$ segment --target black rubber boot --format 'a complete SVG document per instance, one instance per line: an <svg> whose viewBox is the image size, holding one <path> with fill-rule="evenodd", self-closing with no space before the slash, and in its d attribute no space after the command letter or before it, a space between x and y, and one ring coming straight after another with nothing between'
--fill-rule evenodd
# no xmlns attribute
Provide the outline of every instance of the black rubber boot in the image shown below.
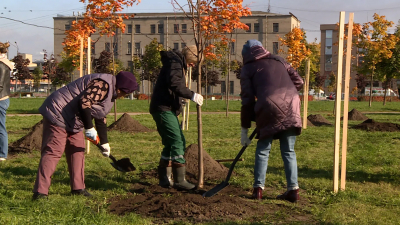
<svg viewBox="0 0 400 225"><path fill-rule="evenodd" d="M186 172L185 164L182 164L177 162L173 162L172 165L172 170L174 179L174 183L173 187L179 190L191 190L196 188L196 186L195 185L188 182L187 182L185 178Z"/></svg>
<svg viewBox="0 0 400 225"><path fill-rule="evenodd" d="M168 188L173 186L172 176L172 172L171 161L160 159L160 162L158 168L159 184L161 187Z"/></svg>

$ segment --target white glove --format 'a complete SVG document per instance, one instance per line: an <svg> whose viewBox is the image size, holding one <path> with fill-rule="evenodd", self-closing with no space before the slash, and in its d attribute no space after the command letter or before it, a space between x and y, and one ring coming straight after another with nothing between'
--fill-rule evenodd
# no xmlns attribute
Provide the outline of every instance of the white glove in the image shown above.
<svg viewBox="0 0 400 225"><path fill-rule="evenodd" d="M94 141L96 141L98 138L97 139L98 135L98 134L94 127L93 127L89 129L86 129L85 132L85 136L90 139Z"/></svg>
<svg viewBox="0 0 400 225"><path fill-rule="evenodd" d="M103 156L108 157L110 156L110 147L109 143L106 143L101 145L104 149L105 151L102 152Z"/></svg>
<svg viewBox="0 0 400 225"><path fill-rule="evenodd" d="M242 146L246 146L250 145L251 141L248 137L248 130L247 128L243 128L242 126L241 131L241 144Z"/></svg>
<svg viewBox="0 0 400 225"><path fill-rule="evenodd" d="M196 103L200 106L203 104L203 96L199 94L195 93L193 94L195 95L193 95L191 100Z"/></svg>

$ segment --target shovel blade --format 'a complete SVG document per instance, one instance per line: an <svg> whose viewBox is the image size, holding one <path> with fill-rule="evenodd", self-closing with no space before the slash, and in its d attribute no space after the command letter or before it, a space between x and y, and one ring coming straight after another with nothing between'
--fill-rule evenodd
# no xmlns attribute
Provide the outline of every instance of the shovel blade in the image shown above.
<svg viewBox="0 0 400 225"><path fill-rule="evenodd" d="M229 183L224 181L217 185L213 188L206 192L201 196L205 197L211 197L213 196L226 187L229 186Z"/></svg>
<svg viewBox="0 0 400 225"><path fill-rule="evenodd" d="M119 171L123 172L127 172L134 171L136 170L135 166L130 162L129 158L124 158L110 164Z"/></svg>

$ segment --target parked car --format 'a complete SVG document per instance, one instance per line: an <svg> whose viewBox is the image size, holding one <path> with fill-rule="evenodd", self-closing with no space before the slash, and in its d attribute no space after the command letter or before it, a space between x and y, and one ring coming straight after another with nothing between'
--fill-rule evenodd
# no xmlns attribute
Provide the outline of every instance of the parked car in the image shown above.
<svg viewBox="0 0 400 225"><path fill-rule="evenodd" d="M336 93L332 93L326 98L330 100L335 100L336 95L334 94Z"/></svg>

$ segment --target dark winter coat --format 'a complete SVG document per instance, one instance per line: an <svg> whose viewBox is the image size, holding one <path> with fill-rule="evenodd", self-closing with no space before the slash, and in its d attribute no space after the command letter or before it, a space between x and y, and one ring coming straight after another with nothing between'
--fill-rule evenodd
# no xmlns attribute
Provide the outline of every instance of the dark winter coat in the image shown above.
<svg viewBox="0 0 400 225"><path fill-rule="evenodd" d="M0 61L0 99L10 95L10 76L11 68L6 64Z"/></svg>
<svg viewBox="0 0 400 225"><path fill-rule="evenodd" d="M241 73L241 96L242 100L241 115L241 126L247 128L251 128L251 121L255 119L257 127L259 140L271 137L282 131L294 128L297 130L297 134L301 133L302 122L300 112L300 100L298 92L303 87L303 81L299 75L283 58L271 54L260 46L253 46L248 53L243 55L243 67Z"/></svg>
<svg viewBox="0 0 400 225"><path fill-rule="evenodd" d="M178 116L182 110L182 98L191 99L193 95L193 93L190 89L186 87L185 72L187 68L186 61L183 55L178 51L174 50L172 51L161 51L161 60L163 65L155 85L152 96L150 106L150 113L153 113L163 111L172 111Z"/></svg>
<svg viewBox="0 0 400 225"><path fill-rule="evenodd" d="M82 77L57 90L48 96L40 108L39 111L43 116L53 124L66 129L66 131L73 132L79 132L83 130L84 126L79 111L79 100L90 81L97 79L103 80L109 84L109 89L107 95L104 100L97 104L92 105L91 112L92 117L96 119L103 119L111 111L114 101L117 96L116 89L116 81L115 76L108 74L90 74Z"/></svg>

